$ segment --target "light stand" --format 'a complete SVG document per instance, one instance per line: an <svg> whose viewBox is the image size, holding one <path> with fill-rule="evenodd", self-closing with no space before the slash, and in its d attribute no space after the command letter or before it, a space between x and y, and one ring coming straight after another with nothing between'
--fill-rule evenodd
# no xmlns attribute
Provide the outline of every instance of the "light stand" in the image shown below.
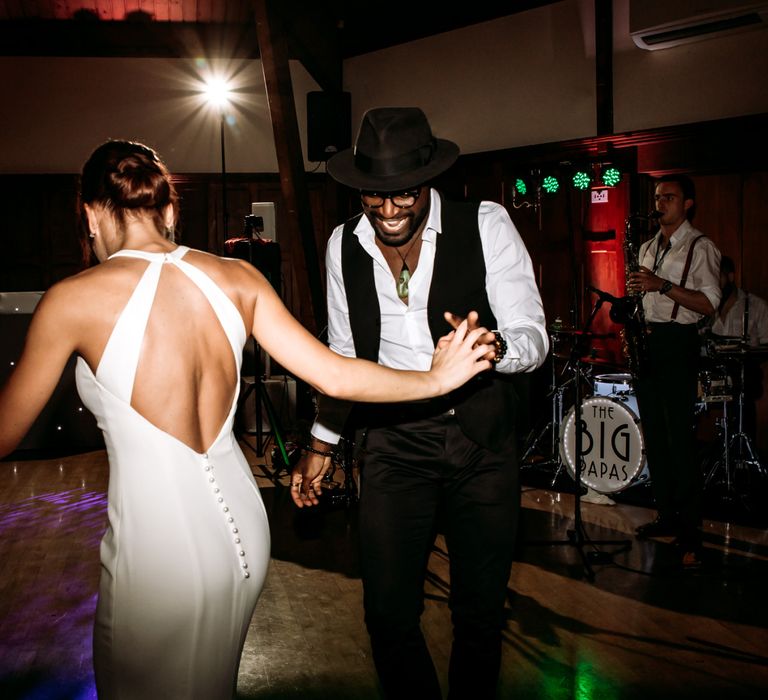
<svg viewBox="0 0 768 700"><path fill-rule="evenodd" d="M229 233L228 222L229 216L227 198L226 160L225 155L225 123L226 119L223 106L220 111L220 136L221 158L222 188L222 207L223 235L221 239L225 240Z"/></svg>
<svg viewBox="0 0 768 700"><path fill-rule="evenodd" d="M222 78L211 77L206 83L203 92L206 101L217 110L219 118L219 126L221 161L222 207L222 233L219 237L219 245L223 244L229 234L228 223L229 217L227 197L227 180L225 146L225 133L226 111L231 95L230 87L226 80Z"/></svg>

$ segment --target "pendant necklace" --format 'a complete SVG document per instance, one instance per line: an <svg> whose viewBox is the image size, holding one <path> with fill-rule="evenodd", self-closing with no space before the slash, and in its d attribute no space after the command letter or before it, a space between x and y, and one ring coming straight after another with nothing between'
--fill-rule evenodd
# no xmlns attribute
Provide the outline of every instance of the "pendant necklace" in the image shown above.
<svg viewBox="0 0 768 700"><path fill-rule="evenodd" d="M396 286L398 297L402 300L408 299L409 293L409 283L411 276L411 274L407 264L406 259L415 245L421 235L421 231L420 230L404 255L401 255L399 250L395 247L395 251L402 261L402 266Z"/></svg>

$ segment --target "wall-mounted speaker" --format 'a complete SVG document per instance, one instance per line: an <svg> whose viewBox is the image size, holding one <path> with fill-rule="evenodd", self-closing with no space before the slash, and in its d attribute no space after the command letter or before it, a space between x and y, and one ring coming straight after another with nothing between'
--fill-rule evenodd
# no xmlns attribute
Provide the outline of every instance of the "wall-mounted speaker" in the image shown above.
<svg viewBox="0 0 768 700"><path fill-rule="evenodd" d="M314 91L307 93L307 159L312 162L319 162L326 161L336 153L351 146L351 94L347 92Z"/></svg>

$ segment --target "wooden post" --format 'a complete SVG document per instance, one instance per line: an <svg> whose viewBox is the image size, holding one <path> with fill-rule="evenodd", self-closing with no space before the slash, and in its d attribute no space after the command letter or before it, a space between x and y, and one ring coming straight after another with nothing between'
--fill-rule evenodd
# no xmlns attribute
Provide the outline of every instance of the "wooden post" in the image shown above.
<svg viewBox="0 0 768 700"><path fill-rule="evenodd" d="M289 66L287 43L279 18L272 5L272 0L254 0L257 35L276 149L282 193L287 207L287 230L281 238L294 263L299 294L302 300L309 300L312 308L300 310L300 321L314 333L324 328L326 321L326 308L303 160Z"/></svg>
<svg viewBox="0 0 768 700"><path fill-rule="evenodd" d="M613 37L612 0L595 0L595 23L596 77L596 127L598 136L612 135L614 131L613 98Z"/></svg>

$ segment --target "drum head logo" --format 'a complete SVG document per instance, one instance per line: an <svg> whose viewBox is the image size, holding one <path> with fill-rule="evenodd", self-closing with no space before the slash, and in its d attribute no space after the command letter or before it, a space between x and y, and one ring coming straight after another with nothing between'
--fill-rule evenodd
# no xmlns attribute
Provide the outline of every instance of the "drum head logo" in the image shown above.
<svg viewBox="0 0 768 700"><path fill-rule="evenodd" d="M581 447L581 482L599 492L608 493L620 491L629 486L644 464L644 445L637 415L627 406L619 400L606 397L592 397L582 402L581 419L582 442ZM575 407L569 412L561 438L561 455L573 477L576 451Z"/></svg>

